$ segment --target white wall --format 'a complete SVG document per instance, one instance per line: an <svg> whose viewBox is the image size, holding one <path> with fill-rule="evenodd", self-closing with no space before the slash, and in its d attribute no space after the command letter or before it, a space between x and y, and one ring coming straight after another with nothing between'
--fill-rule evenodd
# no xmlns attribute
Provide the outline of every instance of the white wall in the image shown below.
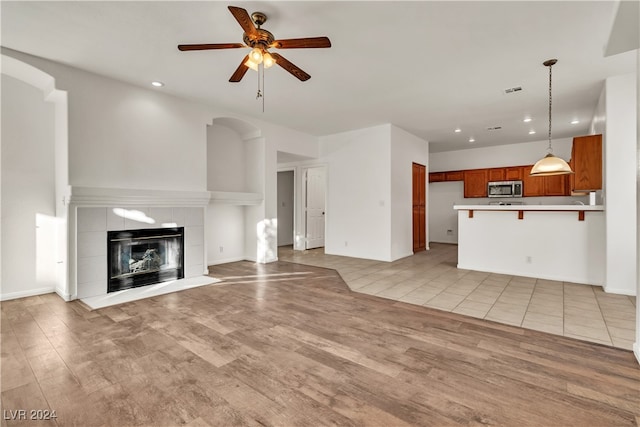
<svg viewBox="0 0 640 427"><path fill-rule="evenodd" d="M412 186L412 163L418 163L428 167L428 142L409 133L391 124L390 132L391 144L391 224L390 260L395 260L413 254L413 229L412 206L413 201ZM426 224L428 224L428 215L426 215ZM429 238L427 232L427 243Z"/></svg>
<svg viewBox="0 0 640 427"><path fill-rule="evenodd" d="M434 172L469 169L527 165L532 165L546 154L548 145L547 139L539 141L488 147L433 153L430 154L430 172ZM555 155L569 161L571 153L572 138L561 138L552 140L553 151Z"/></svg>
<svg viewBox="0 0 640 427"><path fill-rule="evenodd" d="M294 215L294 171L280 171L277 176L277 208L278 230L278 246L293 245Z"/></svg>
<svg viewBox="0 0 640 427"><path fill-rule="evenodd" d="M637 142L636 127L637 106L636 89L636 73L607 78L605 95L606 117L606 128L604 140L605 149L606 181L604 194L607 211L606 225L607 241L606 281L605 291L635 295L637 290L636 279L636 225L637 212L636 207Z"/></svg>
<svg viewBox="0 0 640 427"><path fill-rule="evenodd" d="M56 235L55 173L54 162L54 105L44 101L43 90L2 74L2 126L1 130L2 152L1 165L2 221L1 298L7 299L54 291L56 285Z"/></svg>
<svg viewBox="0 0 640 427"><path fill-rule="evenodd" d="M217 124L207 125L207 190L212 191L243 192L247 191L245 183L246 179L245 175L246 171L245 158L245 144L243 140L237 132L227 127Z"/></svg>
<svg viewBox="0 0 640 427"><path fill-rule="evenodd" d="M429 242L449 243L454 244L458 243L458 217L456 211L452 210L454 205L464 204L468 199L463 199L463 188L464 186L462 181L454 181L450 182L445 182L428 184L428 200L427 209L429 213L428 221L429 237ZM451 230L450 234L447 230Z"/></svg>
<svg viewBox="0 0 640 427"><path fill-rule="evenodd" d="M427 207L429 214L429 240L433 242L452 243L458 243L457 213L453 209L453 204L487 204L491 201L515 201L538 205L557 204L588 203L588 197L580 196L529 197L514 199L464 198L463 182L437 182L428 184L429 192L429 203ZM548 141L536 141L526 143L514 144L435 153L430 154L430 172L527 165L533 164L546 153ZM552 140L554 154L566 160L570 160L572 137ZM452 230L450 235L446 230Z"/></svg>
<svg viewBox="0 0 640 427"><path fill-rule="evenodd" d="M245 252L244 248L245 240L245 207L237 205L212 203L208 207L206 213L206 223L207 265L211 265L239 261L245 259Z"/></svg>
<svg viewBox="0 0 640 427"><path fill-rule="evenodd" d="M390 210L391 197L390 164L390 124L327 136L320 138L322 160L328 164L327 207L325 253L386 261L391 261Z"/></svg>

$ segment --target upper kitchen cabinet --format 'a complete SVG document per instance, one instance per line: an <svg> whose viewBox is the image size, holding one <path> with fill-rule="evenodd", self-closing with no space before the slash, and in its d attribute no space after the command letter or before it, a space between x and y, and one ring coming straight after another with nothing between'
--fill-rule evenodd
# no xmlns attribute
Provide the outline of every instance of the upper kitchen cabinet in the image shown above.
<svg viewBox="0 0 640 427"><path fill-rule="evenodd" d="M522 171L523 181L523 197L544 196L545 190L545 186L544 177L535 176L533 177L530 176L530 172L533 165L529 166L525 166L521 167Z"/></svg>
<svg viewBox="0 0 640 427"><path fill-rule="evenodd" d="M534 165L521 167L523 179L523 197L546 196L565 196L570 195L569 186L569 180L568 175L538 176L529 176L532 166Z"/></svg>
<svg viewBox="0 0 640 427"><path fill-rule="evenodd" d="M487 197L488 171L487 169L477 169L473 170L464 170L464 198L474 198Z"/></svg>
<svg viewBox="0 0 640 427"><path fill-rule="evenodd" d="M430 183L433 182L444 182L445 180L445 172L432 172L428 174L428 180Z"/></svg>
<svg viewBox="0 0 640 427"><path fill-rule="evenodd" d="M602 135L587 135L573 138L572 154L570 164L575 173L571 175L570 182L571 190L575 192L588 191L593 191L602 189Z"/></svg>
<svg viewBox="0 0 640 427"><path fill-rule="evenodd" d="M444 172L433 172L429 173L429 182L438 182L463 181L464 177L463 171L448 171Z"/></svg>
<svg viewBox="0 0 640 427"><path fill-rule="evenodd" d="M488 181L504 181L505 179L505 168L490 168L492 169L488 169Z"/></svg>
<svg viewBox="0 0 640 427"><path fill-rule="evenodd" d="M523 178L523 168L519 166L515 167L508 167L504 168L505 170L505 180L511 181L518 180L522 180Z"/></svg>

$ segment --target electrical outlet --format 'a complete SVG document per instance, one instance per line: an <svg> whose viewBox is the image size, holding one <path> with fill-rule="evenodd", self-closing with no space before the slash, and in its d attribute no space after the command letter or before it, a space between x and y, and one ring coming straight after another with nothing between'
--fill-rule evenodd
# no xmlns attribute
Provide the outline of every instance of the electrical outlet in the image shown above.
<svg viewBox="0 0 640 427"><path fill-rule="evenodd" d="M348 245L348 241L345 241L344 244L346 248Z"/></svg>
<svg viewBox="0 0 640 427"><path fill-rule="evenodd" d="M526 263L531 264L532 262L532 257L530 256L526 256Z"/></svg>
<svg viewBox="0 0 640 427"><path fill-rule="evenodd" d="M223 253L223 246L220 246L219 248L219 252L222 253Z"/></svg>

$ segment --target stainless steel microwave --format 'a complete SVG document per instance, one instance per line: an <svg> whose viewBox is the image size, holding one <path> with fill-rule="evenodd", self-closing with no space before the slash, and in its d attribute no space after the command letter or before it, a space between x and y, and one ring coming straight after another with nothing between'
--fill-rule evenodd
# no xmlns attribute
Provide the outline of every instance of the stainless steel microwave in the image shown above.
<svg viewBox="0 0 640 427"><path fill-rule="evenodd" d="M494 182L488 182L488 197L492 198L496 198L503 197L501 198L512 197L522 197L523 185L522 181L498 181Z"/></svg>

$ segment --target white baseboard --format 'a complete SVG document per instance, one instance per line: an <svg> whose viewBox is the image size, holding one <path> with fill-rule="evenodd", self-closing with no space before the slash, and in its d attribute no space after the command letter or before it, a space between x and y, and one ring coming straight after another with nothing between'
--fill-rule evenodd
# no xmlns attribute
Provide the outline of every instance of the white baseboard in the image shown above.
<svg viewBox="0 0 640 427"><path fill-rule="evenodd" d="M633 290L618 288L609 287L607 286L603 286L603 290L607 293L615 294L632 296L636 296L636 292Z"/></svg>
<svg viewBox="0 0 640 427"><path fill-rule="evenodd" d="M45 288L40 288L29 290L15 292L9 293L4 293L0 294L0 301L4 301L33 296L46 294L55 292L57 290L52 287L43 287Z"/></svg>
<svg viewBox="0 0 640 427"><path fill-rule="evenodd" d="M67 302L71 301L72 300L76 298L71 295L71 294L66 293L61 289L56 287L55 292L57 294L64 300Z"/></svg>
<svg viewBox="0 0 640 427"><path fill-rule="evenodd" d="M230 263L234 262L243 261L247 259L243 257L232 257L230 258L221 259L209 262L208 261L208 265L216 265Z"/></svg>
<svg viewBox="0 0 640 427"><path fill-rule="evenodd" d="M636 341L633 345L633 351L637 361L640 365L640 344L637 342Z"/></svg>

